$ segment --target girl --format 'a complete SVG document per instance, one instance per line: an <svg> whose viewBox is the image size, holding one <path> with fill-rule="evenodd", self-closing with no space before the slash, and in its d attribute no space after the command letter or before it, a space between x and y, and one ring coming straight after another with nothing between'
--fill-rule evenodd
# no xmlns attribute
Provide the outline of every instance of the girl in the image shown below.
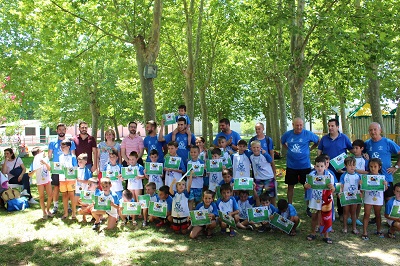
<svg viewBox="0 0 400 266"><path fill-rule="evenodd" d="M376 235L381 238L385 237L384 236L381 230L381 209L383 204L384 192L382 191L364 191L364 212L363 231L362 240L369 240L367 229L369 221L371 210L373 206L376 219L376 224L377 228ZM378 179L383 179L386 177L382 174L381 176L382 162L379 158L372 158L369 162L370 175L376 175ZM387 182L384 180L385 190L387 189Z"/></svg>

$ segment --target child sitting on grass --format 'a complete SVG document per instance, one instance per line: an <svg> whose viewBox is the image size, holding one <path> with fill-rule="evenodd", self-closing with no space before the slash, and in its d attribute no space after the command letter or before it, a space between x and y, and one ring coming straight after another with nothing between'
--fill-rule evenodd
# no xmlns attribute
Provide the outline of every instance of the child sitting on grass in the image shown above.
<svg viewBox="0 0 400 266"><path fill-rule="evenodd" d="M123 203L126 202L135 202L135 200L131 191L127 189L122 192L122 197L119 202L119 206L118 213L121 218L121 219L125 225L128 223L128 216L122 214L123 210ZM130 215L129 217L133 220L134 220L134 215Z"/></svg>
<svg viewBox="0 0 400 266"><path fill-rule="evenodd" d="M272 215L278 211L276 207L272 204L271 203L271 199L268 193L264 193L259 196L260 206L262 206L267 207L269 216L272 217ZM266 222L261 222L261 226L258 230L258 232L262 233L267 231L271 231L271 228L269 222L264 221Z"/></svg>
<svg viewBox="0 0 400 266"><path fill-rule="evenodd" d="M241 228L245 228L244 226L240 224L239 211L238 205L237 202L233 196L232 197L233 192L232 187L228 184L224 184L220 187L221 197L216 204L218 208L222 213L230 216L233 217L237 227ZM220 220L221 233L225 233L228 226L228 225ZM232 236L233 238L236 234L233 227L229 228L231 238Z"/></svg>
<svg viewBox="0 0 400 266"><path fill-rule="evenodd" d="M206 210L208 211L208 215L211 221L211 223L207 225L201 226L193 226L193 228L190 234L190 238L193 239L197 238L197 237L202 230L204 230L207 238L211 238L214 230L215 229L217 225L216 220L218 216L218 210L216 205L213 201L213 193L208 190L203 192L203 202L199 203L195 208L195 210Z"/></svg>
<svg viewBox="0 0 400 266"><path fill-rule="evenodd" d="M163 186L159 188L158 195L159 199L158 202L163 203L167 203L167 213L166 218L161 218L154 216L149 216L149 222L154 222L159 221L156 225L156 227L161 227L167 223L165 222L170 222L171 224L173 220L171 215L172 209L172 204L173 200L171 196L169 194L169 187L167 186Z"/></svg>
<svg viewBox="0 0 400 266"><path fill-rule="evenodd" d="M280 199L277 204L278 209L277 212L279 214L283 217L293 222L295 224L294 225L290 233L288 234L291 236L295 236L296 234L296 229L299 224L300 220L297 214L297 212L295 208L292 204L288 204L288 202L284 199Z"/></svg>
<svg viewBox="0 0 400 266"><path fill-rule="evenodd" d="M395 239L395 233L396 231L400 231L400 217L392 217L391 214L392 208L395 206L400 207L400 183L396 183L394 186L394 192L395 196L390 199L386 204L385 209L385 217L390 227L388 230L388 237L393 239L394 237Z"/></svg>
<svg viewBox="0 0 400 266"><path fill-rule="evenodd" d="M86 215L91 215L92 210L94 205L93 203L83 203L81 198L79 198L78 201L78 205L81 206L77 211L78 214L83 216L82 222L87 222ZM87 189L87 191L94 192L95 197L100 195L100 190L98 187L98 179L93 177L88 180Z"/></svg>
<svg viewBox="0 0 400 266"><path fill-rule="evenodd" d="M154 182L150 182L145 185L146 193L147 194L150 196L150 202L157 202L159 201L159 197L156 192L156 184ZM148 218L148 208L144 208L143 210L142 208L143 216L143 220L142 225L143 227L147 226Z"/></svg>

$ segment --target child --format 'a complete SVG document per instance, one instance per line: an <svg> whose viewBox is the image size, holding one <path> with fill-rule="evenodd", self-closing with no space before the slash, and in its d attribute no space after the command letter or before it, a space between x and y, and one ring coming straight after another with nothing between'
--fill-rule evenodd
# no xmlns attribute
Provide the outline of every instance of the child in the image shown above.
<svg viewBox="0 0 400 266"><path fill-rule="evenodd" d="M157 202L159 201L159 197L156 193L156 184L152 182L150 182L145 185L146 190L146 194L150 195L150 201L153 202ZM143 211L143 221L142 225L143 227L147 226L148 216L148 208L144 208Z"/></svg>
<svg viewBox="0 0 400 266"><path fill-rule="evenodd" d="M253 208L256 204L259 201L256 189L255 190L256 186L254 184L253 195L255 196L249 196L249 191L243 190L239 191L239 196L240 197L236 198L239 210L239 215L240 223L238 224L238 228L242 229L246 229L252 230L254 229L253 224L253 223L248 221L248 216L247 209L249 208Z"/></svg>
<svg viewBox="0 0 400 266"><path fill-rule="evenodd" d="M91 215L92 210L94 205L93 203L83 203L81 199L79 197L78 204L78 205L82 207L77 210L79 215L83 215L82 223L83 222L87 223L86 215ZM98 187L98 179L93 177L88 180L87 189L89 191L94 192L95 196L99 196L100 194L100 190Z"/></svg>
<svg viewBox="0 0 400 266"><path fill-rule="evenodd" d="M233 178L246 177L250 177L250 175L251 163L249 158L250 156L249 152L247 149L247 143L245 140L241 139L242 140L239 140L237 145L238 149L238 152L232 155Z"/></svg>
<svg viewBox="0 0 400 266"><path fill-rule="evenodd" d="M173 220L171 215L172 207L172 203L173 199L172 198L169 194L169 187L164 185L165 186L160 187L158 194L159 199L158 202L163 203L167 203L167 214L166 219L153 216L149 216L149 222L154 222L159 220L161 221L156 224L156 227L162 227L167 221L171 223L172 223Z"/></svg>
<svg viewBox="0 0 400 266"><path fill-rule="evenodd" d="M122 214L123 210L123 203L126 202L135 202L135 200L133 194L130 190L127 189L122 191L122 197L119 201L119 206L118 213L121 218L121 219L125 225L128 223L128 218L127 216ZM134 215L130 215L130 218L133 220L131 221L135 221Z"/></svg>
<svg viewBox="0 0 400 266"><path fill-rule="evenodd" d="M220 136L219 138L218 136L218 146L221 150L221 157L222 157L227 160L229 159L230 155L232 155L234 152L230 146L229 147L226 138L224 136Z"/></svg>
<svg viewBox="0 0 400 266"><path fill-rule="evenodd" d="M193 206L195 203L195 206L200 203L202 196L202 189L204 184L203 177L204 176L194 176L192 180L192 185L190 190L189 201L189 210L193 210L194 206ZM197 165L203 165L204 167L204 161L200 160L199 157L200 151L199 147L195 146L191 146L190 151L191 160L189 160L188 165L190 164L194 166Z"/></svg>
<svg viewBox="0 0 400 266"><path fill-rule="evenodd" d="M211 223L207 225L203 226L194 226L190 234L190 238L193 239L197 238L197 237L203 229L206 233L206 237L211 239L213 232L217 225L216 220L218 216L218 210L216 205L213 201L213 193L208 190L203 192L203 202L199 203L196 207L195 210L207 210Z"/></svg>
<svg viewBox="0 0 400 266"><path fill-rule="evenodd" d="M163 187L163 184L162 175L157 175L151 174L147 175L146 170L144 170L144 174L146 179L148 179L149 182L152 182L156 184L156 189L159 190L162 185ZM152 163L157 163L158 161L158 151L155 149L154 149L150 151L150 155L149 156Z"/></svg>
<svg viewBox="0 0 400 266"><path fill-rule="evenodd" d="M281 215L283 217L293 222L295 224L294 225L290 233L288 234L291 236L295 236L296 234L296 229L300 221L299 217L297 216L297 212L293 205L288 203L285 199L280 199L278 202L277 206L278 208L277 213Z"/></svg>
<svg viewBox="0 0 400 266"><path fill-rule="evenodd" d="M311 192L311 197L309 201L309 206L311 214L312 212L311 233L307 236L307 240L311 241L316 239L315 230L318 223L322 208L322 200L323 190L318 190L312 189ZM319 155L315 160L315 171L313 171L309 174L315 176L328 175L328 172L326 170L325 159ZM324 236L323 241L329 244L333 243L332 239L329 237L329 233L332 229L330 228L324 232ZM334 181L331 177L331 182L328 186L330 193L333 193L335 189L334 185ZM304 188L308 190L311 189L311 184L305 183Z"/></svg>
<svg viewBox="0 0 400 266"><path fill-rule="evenodd" d="M75 202L76 206L79 206L80 192L82 191L86 191L88 187L87 184L88 184L88 180L92 177L92 173L86 166L87 162L87 158L88 158L86 153L82 153L77 157L78 163L78 176L76 181L75 192Z"/></svg>
<svg viewBox="0 0 400 266"><path fill-rule="evenodd" d="M43 153L43 158L41 158L40 163L43 166L28 174L30 177L34 174L36 174L36 182L38 190L39 196L40 205L43 213L43 219L47 219L48 217L52 217L55 215L51 213L50 208L52 201L52 192L50 172L50 163L48 157L46 157L42 150L38 147L34 147L32 150L32 155L35 156L39 154ZM44 192L46 191L47 197L47 207L45 201L45 197Z"/></svg>
<svg viewBox="0 0 400 266"><path fill-rule="evenodd" d="M209 190L210 190L215 193L216 192L216 188L221 181L223 181L222 174L222 172L210 172L209 174L208 172L209 178ZM214 148L211 152L212 158L213 160L217 160L221 158L221 150L218 148ZM223 168L224 170L224 167Z"/></svg>
<svg viewBox="0 0 400 266"><path fill-rule="evenodd" d="M220 186L224 184L230 184L233 188L234 181L233 177L233 173L232 169L223 169L222 172L222 176L223 180L218 184Z"/></svg>
<svg viewBox="0 0 400 266"><path fill-rule="evenodd" d="M267 193L264 193L259 196L259 204L255 203L258 205L263 206L268 208L269 215L271 218L273 214L277 212L277 208L273 205L271 203L271 199ZM271 229L269 225L269 222L261 222L261 226L258 230L258 232L262 233L266 231L270 231Z"/></svg>
<svg viewBox="0 0 400 266"><path fill-rule="evenodd" d="M207 159L207 151L205 148L205 139L202 137L197 137L195 143L195 145L199 147L200 152L199 156L200 160L204 161L204 163ZM206 174L203 178L203 191L204 191L208 190L209 186L209 176L207 175Z"/></svg>
<svg viewBox="0 0 400 266"><path fill-rule="evenodd" d="M144 170L143 166L137 163L138 159L138 154L136 151L132 151L129 155L128 160L128 168L136 169L138 174L135 178L132 178L128 179L128 183L127 188L131 191L136 202L140 201L139 200L137 196L142 195L143 186L142 179L143 179L145 178L144 174Z"/></svg>
<svg viewBox="0 0 400 266"><path fill-rule="evenodd" d="M106 230L112 229L115 228L117 222L118 216L119 202L119 198L117 194L111 190L112 185L112 181L108 178L106 177L102 177L101 182L102 192L100 192L99 196L105 196L106 200L110 200L111 202L111 210L109 211L95 210L94 208L92 211L92 215L95 219L95 222L92 228L94 230L99 230L100 226L100 220L101 216L107 213L108 215L108 220ZM121 192L121 197L122 195L122 190Z"/></svg>
<svg viewBox="0 0 400 266"><path fill-rule="evenodd" d="M242 228L243 228L239 220L240 220L239 215L239 210L237 202L233 196L232 195L233 191L231 186L227 184L225 184L220 187L221 197L217 202L216 204L219 210L223 213L233 217L235 221L237 227ZM227 224L221 221L220 220L221 233L225 233L227 228ZM234 237L236 234L233 227L229 227L230 233L230 237Z"/></svg>
<svg viewBox="0 0 400 266"><path fill-rule="evenodd" d="M388 237L391 238L395 238L395 233L396 231L400 231L400 218L390 216L393 206L400 206L400 183L396 183L394 186L394 192L395 196L390 199L386 204L385 209L385 216L390 227L388 230Z"/></svg>
<svg viewBox="0 0 400 266"><path fill-rule="evenodd" d="M117 194L118 198L122 198L123 185L122 184L123 179L121 173L121 164L117 164L118 158L118 150L112 147L109 153L109 162L106 164L104 169L102 170L106 172L106 177L109 179L114 176L115 176L115 173L118 173L118 180L112 180L111 183L111 191Z"/></svg>
<svg viewBox="0 0 400 266"><path fill-rule="evenodd" d="M251 162L255 181L257 194L260 196L264 188L267 193L268 193L271 199L271 204L275 205L276 190L275 187L275 173L273 172L271 164L272 160L271 156L268 154L266 150L261 150L261 141L256 140L251 143L252 154L253 153L250 157Z"/></svg>
<svg viewBox="0 0 400 266"><path fill-rule="evenodd" d="M344 161L345 166L347 170L340 178L341 187L340 188L340 192L349 193L357 193L359 190L359 186L361 178L360 175L355 172L356 166L356 159L353 157L347 157ZM347 233L347 219L350 213L352 221L352 232L356 235L360 234L356 227L356 214L357 204L352 204L350 205L343 206L344 211L343 218L343 233Z"/></svg>
<svg viewBox="0 0 400 266"><path fill-rule="evenodd" d="M384 191L363 191L364 197L364 214L363 227L363 231L362 240L369 240L367 228L368 226L370 215L372 207L373 207L375 215L376 221L377 230L375 234L382 239L384 236L381 230L381 209L383 205L384 195ZM382 161L378 158L372 158L369 162L370 175L381 175L380 170L381 172L382 166ZM384 182L385 186L385 191L387 188L387 184L386 179ZM384 176L381 177L384 178Z"/></svg>
<svg viewBox="0 0 400 266"><path fill-rule="evenodd" d="M167 144L168 150L169 155L166 156L165 161L165 162L169 159L171 159L168 157L176 157L180 158L180 164L178 169L169 168L165 167L165 163L164 162L165 180L165 185L170 186L171 186L172 181L175 177L178 181L182 176L182 174L186 172L186 168L184 163L182 159L177 154L178 147L178 143L176 141L172 141Z"/></svg>
<svg viewBox="0 0 400 266"><path fill-rule="evenodd" d="M178 114L176 117L176 121L177 123L180 118L184 118L186 121L186 131L188 135L188 142L190 145L192 138L190 128L191 122L189 117L186 113L186 106L184 105L180 105L178 108ZM175 141L175 137L173 133L172 137L172 141ZM175 129L176 131L178 130L176 129Z"/></svg>
<svg viewBox="0 0 400 266"><path fill-rule="evenodd" d="M75 180L66 180L64 174L59 174L60 184L59 188L62 193L63 206L64 210L64 214L61 219L66 219L68 216L68 202L71 201L72 213L71 219L76 219L76 203L74 198L75 186ZM69 140L63 140L61 143L61 149L63 153L59 158L60 166L69 168L77 166L77 161L75 155L70 155L71 141Z"/></svg>
<svg viewBox="0 0 400 266"><path fill-rule="evenodd" d="M171 215L173 219L173 223L171 227L176 233L182 232L182 234L186 234L189 226L188 219L189 213L189 209L188 202L189 196L192 180L193 171L192 170L188 178L187 188L184 180L177 182L176 178L174 178L169 189L170 190L170 194L173 198L172 209L172 213ZM176 191L173 190L173 187L176 183Z"/></svg>

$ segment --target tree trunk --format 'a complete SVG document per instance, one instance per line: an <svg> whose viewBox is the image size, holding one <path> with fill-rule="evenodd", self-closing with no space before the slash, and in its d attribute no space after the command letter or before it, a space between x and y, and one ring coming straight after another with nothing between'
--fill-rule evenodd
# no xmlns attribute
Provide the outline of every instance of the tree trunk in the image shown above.
<svg viewBox="0 0 400 266"><path fill-rule="evenodd" d="M213 135L213 125L210 121L208 124L208 143L210 148L212 145L214 136Z"/></svg>
<svg viewBox="0 0 400 266"><path fill-rule="evenodd" d="M97 84L93 84L92 86L88 88L90 103L90 108L92 119L91 128L92 126L92 136L97 140L98 123L100 115L100 108L99 104L97 100Z"/></svg>
<svg viewBox="0 0 400 266"><path fill-rule="evenodd" d="M101 123L101 131L100 129L101 133L100 140L103 141L105 140L104 134L105 136L104 132L105 134L105 128L104 123L105 122Z"/></svg>
<svg viewBox="0 0 400 266"><path fill-rule="evenodd" d="M322 108L322 119L323 133L328 133L328 128L327 123L328 119L326 113L327 112L325 103L323 101Z"/></svg>
<svg viewBox="0 0 400 266"><path fill-rule="evenodd" d="M278 141L280 137L279 124L278 106L277 101L277 96L274 94L272 94L271 109L272 114L271 129L271 135L270 135L274 142L275 143L281 143ZM280 144L278 147L277 144L275 148L278 150L280 149Z"/></svg>
<svg viewBox="0 0 400 266"><path fill-rule="evenodd" d="M378 64L372 60L368 65L369 69L368 78L368 90L369 102L371 107L372 119L373 122L377 122L381 125L382 131L385 135L385 132L382 115L380 101L380 82L378 76Z"/></svg>
<svg viewBox="0 0 400 266"><path fill-rule="evenodd" d="M346 109L345 111L346 105L346 99L343 95L339 95L340 109L340 113L342 129L342 133L346 134L350 139L351 137L351 135L349 131L349 128L346 115Z"/></svg>
<svg viewBox="0 0 400 266"><path fill-rule="evenodd" d="M118 140L120 140L120 136L118 127L118 123L115 116L113 116L112 119L113 124L116 135L116 140L120 141Z"/></svg>

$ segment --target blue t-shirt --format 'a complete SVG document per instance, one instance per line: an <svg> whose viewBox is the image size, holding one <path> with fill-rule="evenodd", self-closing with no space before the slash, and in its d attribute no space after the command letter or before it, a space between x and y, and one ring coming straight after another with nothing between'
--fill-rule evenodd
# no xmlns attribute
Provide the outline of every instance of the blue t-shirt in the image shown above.
<svg viewBox="0 0 400 266"><path fill-rule="evenodd" d="M53 156L52 161L55 162L59 162L59 156L63 154L62 150L61 149L61 142L64 140L57 139L57 140L50 142L48 146L48 150L52 150L53 152ZM71 144L70 151L77 149L76 148L75 143L72 141L71 140ZM51 159L50 157L49 159Z"/></svg>
<svg viewBox="0 0 400 266"><path fill-rule="evenodd" d="M330 134L328 134L322 137L320 143L319 141L318 150L321 150L323 154L326 154L332 159L339 155L343 153L347 153L347 150L351 150L353 149L352 144L350 140L346 135L339 132L339 134L337 138L333 140L330 136ZM336 171L332 165L329 165L329 169L335 173L336 175Z"/></svg>
<svg viewBox="0 0 400 266"><path fill-rule="evenodd" d="M169 194L166 200L163 200L159 199L158 202L163 203L167 203L167 211L170 212L172 211L172 204L173 200L171 196Z"/></svg>
<svg viewBox="0 0 400 266"><path fill-rule="evenodd" d="M292 217L297 216L297 212L295 208L292 204L288 204L288 207L286 211L285 212L281 212L278 208L277 211L277 213L284 217L284 218L289 219Z"/></svg>
<svg viewBox="0 0 400 266"><path fill-rule="evenodd" d="M268 154L269 152L270 151L274 149L273 139L267 136L266 136L262 139L261 140L256 137L258 136L255 136L251 138L248 143L248 149L251 149L251 142L255 140L256 140L260 141L262 150L266 150Z"/></svg>
<svg viewBox="0 0 400 266"><path fill-rule="evenodd" d="M229 141L232 136L232 144L236 146L239 140L241 140L241 139L240 135L236 132L232 130L231 133L232 134L225 134L224 132L220 132L218 133L213 141L213 144L216 146L218 146L218 139L220 136L224 136L226 139L226 141Z"/></svg>
<svg viewBox="0 0 400 266"><path fill-rule="evenodd" d="M385 205L385 214L389 215L389 217L393 206L393 205L400 206L400 201L396 200L395 197L392 197L390 200L389 199Z"/></svg>
<svg viewBox="0 0 400 266"><path fill-rule="evenodd" d="M218 208L221 212L225 214L229 214L231 212L235 211L239 209L238 206L237 202L233 196L232 196L227 200L229 201L224 201L222 198L218 199L217 203L216 204Z"/></svg>
<svg viewBox="0 0 400 266"><path fill-rule="evenodd" d="M110 197L111 196L114 203L114 204L119 205L119 199L118 195L114 192L110 191L111 192L107 195L106 196L104 191L101 191L100 194L100 196Z"/></svg>
<svg viewBox="0 0 400 266"><path fill-rule="evenodd" d="M306 169L311 167L310 156L310 142L318 143L319 139L317 135L310 131L303 129L300 134L295 134L293 130L288 131L281 136L281 141L282 145L286 144L288 148L287 155L287 167L293 169Z"/></svg>
<svg viewBox="0 0 400 266"><path fill-rule="evenodd" d="M192 133L191 136L191 143L188 143L188 136L185 132L184 134L178 132L175 137L175 140L178 144L178 148L177 153L179 157L181 157L184 164L186 167L188 159L189 151L188 147L190 144L195 145L196 136ZM172 133L169 133L169 134L165 136L165 139L166 143L170 143L168 142L172 141Z"/></svg>
<svg viewBox="0 0 400 266"><path fill-rule="evenodd" d="M195 210L208 210L208 213L210 213L214 214L215 217L218 217L218 209L215 203L213 202L212 201L210 205L207 209L204 205L204 202L202 202L198 204L195 208Z"/></svg>
<svg viewBox="0 0 400 266"><path fill-rule="evenodd" d="M146 162L150 162L150 151L153 150L157 150L158 152L158 158L157 162L159 163L163 163L164 161L164 159L163 146L165 142L159 142L158 139L158 135L157 135L153 137L149 136L146 136L144 139L144 148L148 149L147 150L147 155Z"/></svg>
<svg viewBox="0 0 400 266"><path fill-rule="evenodd" d="M381 159L382 163L382 172L385 176L386 181L389 182L393 182L393 175L388 173L387 169L391 167L391 155L393 154L397 154L400 152L400 148L396 143L391 140L384 137L382 137L382 139L378 141L374 141L370 139L365 142L366 151L371 159L372 158L377 158Z"/></svg>

